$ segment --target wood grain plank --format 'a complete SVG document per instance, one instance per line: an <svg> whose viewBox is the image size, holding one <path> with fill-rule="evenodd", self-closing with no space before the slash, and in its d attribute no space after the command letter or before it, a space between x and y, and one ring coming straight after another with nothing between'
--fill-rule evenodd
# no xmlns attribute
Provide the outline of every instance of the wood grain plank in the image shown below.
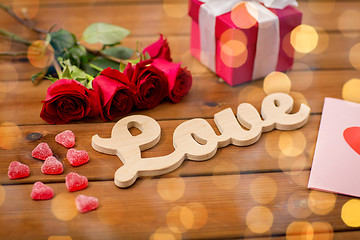
<svg viewBox="0 0 360 240"><path fill-rule="evenodd" d="M305 188L309 172L305 171L295 176L289 176L282 173L253 174L245 175L215 176L163 179L156 179L149 181L140 181L128 189L117 189L111 181L95 182L90 182L88 188L78 192L68 193L63 183L48 184L55 190L55 198L48 201L32 201L29 196L32 185L3 186L5 199L0 208L0 226L8 226L0 231L0 237L10 236L14 239L45 239L51 236L61 235L69 236L73 239L120 239L147 239L165 229L177 239L224 239L257 236L286 235L286 230L289 225L295 222L306 222L310 224L320 222L329 226L334 232L348 230L359 230L346 226L340 217L342 206L352 198L338 195L324 194L324 199L310 198L310 191ZM100 205L97 210L84 214L78 214L71 209L75 197L80 194L94 196L99 199ZM270 189L258 189L256 184L265 181L273 183ZM316 206L325 208L321 215L317 214ZM262 209L261 214L253 215L255 209ZM55 216L61 216L70 220L64 222ZM262 198L267 199L266 203L256 202ZM287 234L294 233L302 229L297 229ZM268 198L270 191L273 195ZM329 204L324 207L324 203Z"/></svg>

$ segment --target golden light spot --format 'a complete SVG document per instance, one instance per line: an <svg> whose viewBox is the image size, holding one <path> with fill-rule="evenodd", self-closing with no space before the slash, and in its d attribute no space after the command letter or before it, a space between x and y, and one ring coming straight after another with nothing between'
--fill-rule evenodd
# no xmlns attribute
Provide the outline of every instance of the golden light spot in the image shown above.
<svg viewBox="0 0 360 240"><path fill-rule="evenodd" d="M279 148L279 137L281 133L277 131L276 132L272 132L272 134L268 134L264 135L265 139L265 148L268 154L272 157L276 159L277 159L282 156L282 153Z"/></svg>
<svg viewBox="0 0 360 240"><path fill-rule="evenodd" d="M281 46L282 49L288 57L294 58L295 56L294 57L295 53L294 50L295 50L291 43L290 39L291 37L291 32L288 32L283 38L283 40Z"/></svg>
<svg viewBox="0 0 360 240"><path fill-rule="evenodd" d="M314 73L308 65L303 63L296 63L293 65L293 69L301 70L301 72L289 71L288 76L291 80L292 78L291 85L291 89L294 91L302 91L308 89L312 85L314 77Z"/></svg>
<svg viewBox="0 0 360 240"><path fill-rule="evenodd" d="M19 145L19 144L22 140L22 132L20 128L14 123L10 122L4 122L0 124L0 148L8 150L12 149L17 146Z"/></svg>
<svg viewBox="0 0 360 240"><path fill-rule="evenodd" d="M313 240L314 234L314 230L312 226L309 222L297 221L296 222L292 222L292 223L288 225L286 232L286 239L289 240Z"/></svg>
<svg viewBox="0 0 360 240"><path fill-rule="evenodd" d="M308 171L298 171L293 174L290 175L291 179L296 185L306 188L308 184L309 176L310 172Z"/></svg>
<svg viewBox="0 0 360 240"><path fill-rule="evenodd" d="M274 200L277 194L277 185L275 181L270 177L266 176L262 176L257 178L251 183L250 190L251 195L255 201L261 204L267 204Z"/></svg>
<svg viewBox="0 0 360 240"><path fill-rule="evenodd" d="M354 38L359 36L359 35L358 31L353 31L354 29L359 30L359 27L357 23L360 22L360 13L358 10L348 9L344 11L343 11L338 18L338 28L342 33L345 37L349 37Z"/></svg>
<svg viewBox="0 0 360 240"><path fill-rule="evenodd" d="M152 240L180 240L181 238L181 234L172 232L169 228L165 227L158 227L155 232L151 235L149 239Z"/></svg>
<svg viewBox="0 0 360 240"><path fill-rule="evenodd" d="M290 214L295 218L306 218L310 216L311 214L311 212L308 205L308 193L306 192L294 192L288 199L288 203L287 207Z"/></svg>
<svg viewBox="0 0 360 240"><path fill-rule="evenodd" d="M181 18L185 16L186 15L188 11L187 4L179 3L174 3L174 1L170 0L164 0L163 3L163 8L167 15L171 17L177 18Z"/></svg>
<svg viewBox="0 0 360 240"><path fill-rule="evenodd" d="M297 131L287 132L283 132L280 134L279 141L279 148L284 155L287 156L292 157L296 157L303 153L305 149L306 145L306 139L304 135L300 130L295 130Z"/></svg>
<svg viewBox="0 0 360 240"><path fill-rule="evenodd" d="M41 40L37 40L32 43L28 48L27 55L27 57L30 63L35 67L40 68L44 68L50 65L52 62L54 58L54 50L50 44L46 42Z"/></svg>
<svg viewBox="0 0 360 240"><path fill-rule="evenodd" d="M320 27L316 27L316 30L318 34L318 43L316 47L312 52L314 54L320 54L322 53L328 48L329 44L329 36L325 29Z"/></svg>
<svg viewBox="0 0 360 240"><path fill-rule="evenodd" d="M53 198L51 204L51 208L52 212L57 219L64 221L69 221L76 217L78 213L75 203L75 197L69 193L60 193Z"/></svg>
<svg viewBox="0 0 360 240"><path fill-rule="evenodd" d="M349 55L349 60L352 66L356 69L360 70L360 43L355 44L350 50Z"/></svg>
<svg viewBox="0 0 360 240"><path fill-rule="evenodd" d="M314 235L313 240L332 240L334 235L334 232L332 226L327 222L314 222L311 224L314 231Z"/></svg>
<svg viewBox="0 0 360 240"><path fill-rule="evenodd" d="M352 227L359 227L360 225L360 200L358 199L352 199L348 201L342 206L341 217L343 221L347 226Z"/></svg>
<svg viewBox="0 0 360 240"><path fill-rule="evenodd" d="M252 6L246 3L242 2L234 6L231 12L231 18L234 24L239 28L247 29L253 27L257 22L256 18L258 18L258 12L253 9L247 9L252 7ZM249 12L249 10L253 13L253 17Z"/></svg>
<svg viewBox="0 0 360 240"><path fill-rule="evenodd" d="M242 103L244 102L252 104L256 109L260 110L262 101L266 96L266 95L262 88L254 86L248 85L249 86L245 86L239 93L238 98L238 102Z"/></svg>
<svg viewBox="0 0 360 240"><path fill-rule="evenodd" d="M50 240L71 240L73 239L69 236L51 236L47 239Z"/></svg>
<svg viewBox="0 0 360 240"><path fill-rule="evenodd" d="M319 37L317 32L314 27L307 25L303 24L298 26L294 29L293 30L291 34L290 41L292 45L297 52L304 53L308 53L314 50L317 46Z"/></svg>
<svg viewBox="0 0 360 240"><path fill-rule="evenodd" d="M6 194L5 190L1 184L0 187L0 206L4 203L6 196Z"/></svg>
<svg viewBox="0 0 360 240"><path fill-rule="evenodd" d="M181 206L176 206L171 209L170 210L167 214L166 220L168 228L173 232L178 233L183 233L189 230L192 226L194 219L194 217L191 211L187 207Z"/></svg>
<svg viewBox="0 0 360 240"><path fill-rule="evenodd" d="M252 232L257 233L264 233L270 230L271 226L272 226L274 217L273 216L272 212L267 207L263 206L256 206L249 210L246 216L246 223L248 227Z"/></svg>
<svg viewBox="0 0 360 240"><path fill-rule="evenodd" d="M356 78L352 79L351 79L344 84L342 91L342 98L345 100L353 102L360 103L360 93L359 95L360 89L360 79L354 79Z"/></svg>
<svg viewBox="0 0 360 240"><path fill-rule="evenodd" d="M329 0L323 1L311 0L309 1L308 2L308 6L310 10L314 13L319 14L326 14L330 13L334 10L335 4L335 0Z"/></svg>
<svg viewBox="0 0 360 240"><path fill-rule="evenodd" d="M97 217L98 217L100 221L106 225L113 226L121 223L121 221L123 221L126 216L124 216L123 212L121 207L114 209L113 205L111 204L112 200L111 198L106 198L101 200L102 204L101 208L97 209L96 214L97 212Z"/></svg>
<svg viewBox="0 0 360 240"><path fill-rule="evenodd" d="M1 75L0 84L0 93L5 93L10 92L15 89L18 84L19 76L17 70L10 64L3 63L1 64L0 65L0 71Z"/></svg>
<svg viewBox="0 0 360 240"><path fill-rule="evenodd" d="M300 170L301 171L304 170L307 165L308 161L304 154L300 154L302 155L295 157L291 157L281 156L278 161L279 167L285 174L290 175L298 174Z"/></svg>
<svg viewBox="0 0 360 240"><path fill-rule="evenodd" d="M237 68L241 66L246 62L248 55L248 51L246 46L243 42L236 40L230 40L226 42L222 44L221 43L220 57L222 61L226 66L234 68Z"/></svg>
<svg viewBox="0 0 360 240"><path fill-rule="evenodd" d="M216 165L213 169L213 178L212 178L215 185L220 189L226 190L230 190L234 188L238 185L240 178L240 174L236 174L240 172L240 171L237 165L236 165L232 163L221 163ZM223 173L233 173L235 174L222 175L221 180L216 176Z"/></svg>
<svg viewBox="0 0 360 240"><path fill-rule="evenodd" d="M308 202L308 204L311 210L316 214L321 215L325 215L329 213L334 209L336 201L336 194L324 192L316 191L317 190L312 190L309 195Z"/></svg>
<svg viewBox="0 0 360 240"><path fill-rule="evenodd" d="M191 211L191 216L189 215L192 219L191 229L199 229L203 227L207 222L208 218L208 213L207 209L203 206L203 204L195 202L193 202L185 205L186 212L189 211ZM182 220L184 218L185 214L183 214L182 216ZM191 224L184 224L184 221L183 224L186 226Z"/></svg>
<svg viewBox="0 0 360 240"><path fill-rule="evenodd" d="M165 200L171 202L175 201L179 199L183 196L185 189L185 183L183 179L181 178L160 178L157 185L157 190L160 196Z"/></svg>
<svg viewBox="0 0 360 240"><path fill-rule="evenodd" d="M263 86L264 92L268 95L272 93L280 92L285 93L289 93L291 88L291 82L288 76L284 73L275 71L266 76L264 80Z"/></svg>
<svg viewBox="0 0 360 240"><path fill-rule="evenodd" d="M12 8L13 10L16 14L18 16L21 18L28 19L34 18L37 14L39 9L39 0L13 0L12 3Z"/></svg>
<svg viewBox="0 0 360 240"><path fill-rule="evenodd" d="M221 34L220 39L220 44L224 44L227 43L227 42L235 39L243 43L243 45L247 45L248 39L247 41L247 37L243 31L239 29L231 29L231 28L226 30Z"/></svg>

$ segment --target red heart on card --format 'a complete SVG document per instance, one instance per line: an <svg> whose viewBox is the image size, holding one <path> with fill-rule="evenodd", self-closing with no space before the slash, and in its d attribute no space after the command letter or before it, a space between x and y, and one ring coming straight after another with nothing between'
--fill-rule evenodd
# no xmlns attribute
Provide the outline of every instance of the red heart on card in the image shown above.
<svg viewBox="0 0 360 240"><path fill-rule="evenodd" d="M83 195L79 195L75 200L76 206L79 212L83 213L94 210L95 209L98 207L99 203L97 198Z"/></svg>
<svg viewBox="0 0 360 240"><path fill-rule="evenodd" d="M82 176L76 173L72 172L71 172L66 176L65 180L66 186L69 192L80 190L86 188L88 184L88 179L84 176Z"/></svg>
<svg viewBox="0 0 360 240"><path fill-rule="evenodd" d="M344 130L343 135L345 140L348 144L354 151L360 155L360 127L349 127Z"/></svg>

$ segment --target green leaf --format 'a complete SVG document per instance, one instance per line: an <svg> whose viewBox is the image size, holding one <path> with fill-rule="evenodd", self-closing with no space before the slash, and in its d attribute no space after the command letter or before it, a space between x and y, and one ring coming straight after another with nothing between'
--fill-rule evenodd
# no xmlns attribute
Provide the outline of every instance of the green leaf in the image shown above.
<svg viewBox="0 0 360 240"><path fill-rule="evenodd" d="M51 35L50 34L46 34L45 42L50 43L51 41Z"/></svg>
<svg viewBox="0 0 360 240"><path fill-rule="evenodd" d="M54 49L57 56L61 55L65 50L69 49L75 45L76 44L76 40L74 35L67 31L63 29L61 29L58 31L50 33L51 37L51 39L50 43Z"/></svg>
<svg viewBox="0 0 360 240"><path fill-rule="evenodd" d="M134 51L132 49L125 47L119 46L115 46L117 47L109 47L103 50L102 53L121 59L130 59L128 58L132 57Z"/></svg>
<svg viewBox="0 0 360 240"><path fill-rule="evenodd" d="M140 62L141 61L140 57L139 59L131 60L126 61L130 63L132 64L136 64Z"/></svg>
<svg viewBox="0 0 360 240"><path fill-rule="evenodd" d="M117 63L108 59L102 57L98 57L91 61L90 63L92 67L99 71L100 70L106 69L106 68L110 67L114 69L119 69L119 63Z"/></svg>
<svg viewBox="0 0 360 240"><path fill-rule="evenodd" d="M110 45L116 43L120 41L127 36L130 32L130 31L124 28L116 26L111 24L103 23L94 23L87 27L83 33L83 39L87 42L91 44L98 43L98 42L106 45Z"/></svg>
<svg viewBox="0 0 360 240"><path fill-rule="evenodd" d="M125 68L126 68L126 64L122 62L121 61L119 68L120 72L124 72Z"/></svg>
<svg viewBox="0 0 360 240"><path fill-rule="evenodd" d="M32 75L31 80L34 84L36 80L37 78L38 80L38 78L43 76L43 75L47 70L48 69L43 69L43 70L37 73Z"/></svg>

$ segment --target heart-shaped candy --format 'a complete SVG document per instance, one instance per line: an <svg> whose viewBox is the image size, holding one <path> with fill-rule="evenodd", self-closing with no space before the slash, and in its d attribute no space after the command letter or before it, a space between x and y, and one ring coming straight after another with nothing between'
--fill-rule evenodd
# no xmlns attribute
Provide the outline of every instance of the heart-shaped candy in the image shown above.
<svg viewBox="0 0 360 240"><path fill-rule="evenodd" d="M74 146L75 144L75 137L74 133L70 130L66 130L62 132L55 136L55 141L67 148L70 148Z"/></svg>
<svg viewBox="0 0 360 240"><path fill-rule="evenodd" d="M83 195L78 195L75 200L76 206L79 212L83 213L94 210L95 209L98 207L99 203L97 198Z"/></svg>
<svg viewBox="0 0 360 240"><path fill-rule="evenodd" d="M10 163L8 170L8 175L9 179L13 179L24 178L28 176L29 176L30 172L30 168L28 166L17 161L14 161Z"/></svg>
<svg viewBox="0 0 360 240"><path fill-rule="evenodd" d="M61 162L57 160L54 156L51 156L47 158L41 167L41 172L45 174L61 174L63 171L63 166Z"/></svg>
<svg viewBox="0 0 360 240"><path fill-rule="evenodd" d="M350 128L346 128L343 133L343 136L345 140L348 144L356 153L360 155L360 127L348 127Z"/></svg>
<svg viewBox="0 0 360 240"><path fill-rule="evenodd" d="M66 176L65 181L65 183L68 190L69 191L71 192L80 190L86 188L88 184L88 179L84 176L82 176L76 173L72 172L71 172Z"/></svg>
<svg viewBox="0 0 360 240"><path fill-rule="evenodd" d="M73 148L72 148L67 151L67 158L69 162L72 166L78 166L86 163L89 161L89 157L87 152L84 150L77 150Z"/></svg>
<svg viewBox="0 0 360 240"><path fill-rule="evenodd" d="M42 160L46 160L46 158L53 155L52 151L49 146L48 144L43 142L44 143L39 143L36 148L32 151L32 157Z"/></svg>
<svg viewBox="0 0 360 240"><path fill-rule="evenodd" d="M34 200L45 200L50 199L54 196L54 192L52 188L46 185L41 182L35 182L32 189L31 194L31 198Z"/></svg>

